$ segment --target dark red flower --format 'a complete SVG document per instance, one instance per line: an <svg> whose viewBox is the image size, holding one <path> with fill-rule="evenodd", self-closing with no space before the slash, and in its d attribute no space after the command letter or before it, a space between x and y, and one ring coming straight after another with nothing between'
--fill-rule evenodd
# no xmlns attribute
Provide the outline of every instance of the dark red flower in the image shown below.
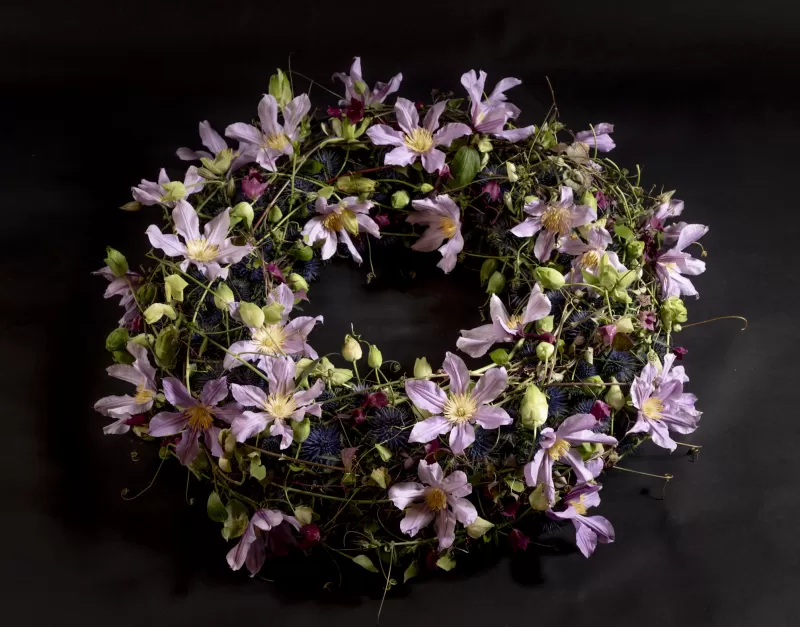
<svg viewBox="0 0 800 627"><path fill-rule="evenodd" d="M500 185L495 181L489 181L484 185L482 189L482 193L487 194L492 202L496 202L500 199L502 195L502 191Z"/></svg>
<svg viewBox="0 0 800 627"><path fill-rule="evenodd" d="M682 357L688 353L688 349L687 349L683 347L677 346L672 348L672 351L674 355L675 355L677 360L682 360Z"/></svg>
<svg viewBox="0 0 800 627"><path fill-rule="evenodd" d="M599 209L606 209L611 205L611 201L609 199L602 191L598 191L595 195L596 201L597 201L597 205Z"/></svg>
<svg viewBox="0 0 800 627"><path fill-rule="evenodd" d="M439 169L439 178L443 180L452 179L453 177L449 165L446 164Z"/></svg>
<svg viewBox="0 0 800 627"><path fill-rule="evenodd" d="M242 181L242 191L250 200L254 202L260 198L268 186L268 184L257 169L250 169L248 173Z"/></svg>
<svg viewBox="0 0 800 627"><path fill-rule="evenodd" d="M530 538L521 531L517 529L513 529L509 535L509 542L511 549L515 552L519 550L526 551L530 542Z"/></svg>
<svg viewBox="0 0 800 627"><path fill-rule="evenodd" d="M363 408L358 408L353 410L351 414L356 424L361 424L366 421L366 415Z"/></svg>
<svg viewBox="0 0 800 627"><path fill-rule="evenodd" d="M501 512L503 516L515 519L519 506L519 501L515 500L509 505L504 508Z"/></svg>
<svg viewBox="0 0 800 627"><path fill-rule="evenodd" d="M604 402L596 399L590 411L590 412L599 422L610 416L610 409L608 405Z"/></svg>
<svg viewBox="0 0 800 627"><path fill-rule="evenodd" d="M321 537L321 533L319 527L313 523L301 527L300 532L301 538L297 546L302 549L309 548L319 543Z"/></svg>
<svg viewBox="0 0 800 627"><path fill-rule="evenodd" d="M282 283L285 283L285 278L283 274L279 268L275 263L269 263L266 267L267 272L271 275L277 279Z"/></svg>
<svg viewBox="0 0 800 627"><path fill-rule="evenodd" d="M349 106L347 107L346 114L350 122L354 124L360 122L364 117L364 103L357 99L353 98L350 102Z"/></svg>
<svg viewBox="0 0 800 627"><path fill-rule="evenodd" d="M329 105L327 108L327 112L330 117L339 118L341 118L343 113L342 109L338 107L333 107Z"/></svg>
<svg viewBox="0 0 800 627"><path fill-rule="evenodd" d="M390 223L390 219L388 214L384 213L376 214L373 219L377 223L379 227L387 227Z"/></svg>
<svg viewBox="0 0 800 627"><path fill-rule="evenodd" d="M373 407L379 408L384 407L388 404L388 400L387 396L384 392L380 391L381 392L372 393L368 395L365 401L363 406L364 408Z"/></svg>

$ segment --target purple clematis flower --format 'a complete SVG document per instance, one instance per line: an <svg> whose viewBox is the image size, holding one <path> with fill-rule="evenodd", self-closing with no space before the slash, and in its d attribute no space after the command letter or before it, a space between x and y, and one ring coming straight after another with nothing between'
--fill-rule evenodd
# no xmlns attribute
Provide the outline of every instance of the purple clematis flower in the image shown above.
<svg viewBox="0 0 800 627"><path fill-rule="evenodd" d="M290 528L300 531L301 526L295 517L287 515L277 510L260 509L253 514L239 542L227 555L227 561L231 569L237 571L245 564L252 577L261 570L268 551L275 554L284 554L284 546L294 544Z"/></svg>
<svg viewBox="0 0 800 627"><path fill-rule="evenodd" d="M552 505L555 501L555 489L552 477L553 464L558 463L570 464L579 482L591 481L599 470L592 467L587 468L580 454L571 448L584 443L598 443L615 447L619 441L610 436L593 432L592 429L597 426L597 419L591 414L576 414L569 417L555 430L549 427L541 430L540 447L536 452L532 461L524 466L524 475L528 486L534 487L540 483L544 484L548 501Z"/></svg>
<svg viewBox="0 0 800 627"><path fill-rule="evenodd" d="M175 235L162 233L158 226L154 225L149 226L146 232L153 247L160 249L168 256L174 257L181 256L185 258L179 265L184 273L190 264L194 264L205 277L212 281L218 278L227 279L228 269L221 267L221 263L237 263L252 251L252 245L236 246L227 235L230 224L230 209L225 210L205 225L203 236L199 230L199 219L195 210L188 202L180 200L173 210L172 217L177 233L183 238L183 242Z"/></svg>
<svg viewBox="0 0 800 627"><path fill-rule="evenodd" d="M332 78L340 80L345 85L345 99L339 104L348 105L354 100L361 101L366 107L383 103L390 94L397 92L403 78L403 73L399 73L390 79L389 83L377 82L371 91L363 78L360 57L355 57L351 66L349 75L339 72L335 73Z"/></svg>
<svg viewBox="0 0 800 627"><path fill-rule="evenodd" d="M496 343L512 342L515 338L523 337L526 325L549 315L551 308L550 300L543 294L539 285L535 284L529 298L523 314L510 316L502 302L496 295L492 295L490 302L490 315L491 323L469 330L461 330L461 337L457 341L457 347L472 357L482 357Z"/></svg>
<svg viewBox="0 0 800 627"><path fill-rule="evenodd" d="M343 243L348 249L354 260L360 265L363 260L352 242L351 235L356 236L361 229L380 240L380 233L378 225L368 214L373 205L372 201L359 202L357 197L347 197L334 204L329 204L325 198L320 197L316 199L315 208L317 215L307 222L302 231L305 240L310 246L322 241L321 258L326 261L336 253L337 243Z"/></svg>
<svg viewBox="0 0 800 627"><path fill-rule="evenodd" d="M708 232L708 227L700 224L689 224L682 227L674 247L659 253L655 261L656 273L661 285L662 296L665 298L686 295L700 296L692 284L684 275L699 275L705 271L705 262L694 258L690 254L683 251L686 247L695 242Z"/></svg>
<svg viewBox="0 0 800 627"><path fill-rule="evenodd" d="M668 219L681 215L684 209L684 201L676 199L670 198L659 204L655 212L653 217L657 220L662 223Z"/></svg>
<svg viewBox="0 0 800 627"><path fill-rule="evenodd" d="M301 422L307 413L321 418L321 407L313 401L324 391L324 381L318 379L312 387L305 391L296 391L295 385L296 363L289 357L270 359L266 372L269 383L269 394L255 386L233 384L230 388L235 399L244 407L257 407L260 411L245 411L232 422L232 431L238 442L243 442L254 435L263 432L271 422L269 434L273 436L281 436L280 449L286 449L292 444L293 431L288 421Z"/></svg>
<svg viewBox="0 0 800 627"><path fill-rule="evenodd" d="M131 188L132 195L135 200L146 206L161 204L170 208L176 206L176 203L185 198L202 190L205 182L195 166L190 166L187 170L183 183L170 181L163 167L160 171L157 183L143 179L139 185Z"/></svg>
<svg viewBox="0 0 800 627"><path fill-rule="evenodd" d="M436 148L440 146L449 147L453 140L472 133L471 129L463 123L451 123L439 128L439 119L446 106L447 100L434 104L427 113L420 128L417 110L413 102L403 98L398 98L395 108L398 123L402 132L398 131L387 125L381 124L374 125L366 131L374 145L390 145L396 147L385 156L384 165L408 166L420 158L424 168L429 174L442 169L445 164L445 153Z"/></svg>
<svg viewBox="0 0 800 627"><path fill-rule="evenodd" d="M203 158L213 159L216 154L228 148L228 146L224 139L211 127L210 123L206 120L199 123L199 133L202 143L209 151L200 150L195 151L185 147L179 148L176 153L181 160L188 161L199 160Z"/></svg>
<svg viewBox="0 0 800 627"><path fill-rule="evenodd" d="M136 358L132 365L116 364L107 368L107 372L110 376L131 383L137 387L135 396L128 395L104 397L95 403L94 409L103 415L118 419L113 423L102 428L105 434L119 434L126 433L130 427L126 422L132 415L147 412L152 408L154 400L158 393L155 370L149 361L146 348L134 342L128 342L127 347L128 352Z"/></svg>
<svg viewBox="0 0 800 627"><path fill-rule="evenodd" d="M283 155L291 155L294 150L292 143L298 139L300 134L300 124L311 108L310 100L307 94L302 94L296 97L283 108L284 125L278 124L278 113L279 107L276 99L271 95L265 94L259 104L258 112L261 128L245 123L236 123L228 126L225 132L226 136L242 142L241 150L249 155L267 171L276 171L276 160Z"/></svg>
<svg viewBox="0 0 800 627"><path fill-rule="evenodd" d="M181 464L188 465L195 459L199 451L199 436L203 433L205 444L216 458L224 453L218 439L220 429L214 425L215 418L229 424L240 414L243 408L236 403L230 403L220 408L218 404L228 397L228 386L226 377L208 381L203 387L200 401L195 399L180 380L173 377L163 379L163 390L168 401L181 411L173 412L164 411L157 414L150 420L148 434L154 437L162 437L182 433L181 439L176 448L176 453Z"/></svg>
<svg viewBox="0 0 800 627"><path fill-rule="evenodd" d="M614 125L609 123L599 123L591 129L579 132L575 136L575 141L587 145L591 148L595 148L599 152L610 152L616 145L610 135L614 130Z"/></svg>
<svg viewBox="0 0 800 627"><path fill-rule="evenodd" d="M415 424L409 436L409 442L428 443L444 433L450 433L449 444L453 453L460 454L475 441L474 423L489 431L512 423L512 419L504 409L488 404L503 392L507 385L507 374L504 367L488 369L473 389L469 390L470 374L463 360L455 354L447 352L443 367L450 380L448 394L431 381L415 379L406 381L405 389L409 398L417 408L430 412L435 415Z"/></svg>
<svg viewBox="0 0 800 627"><path fill-rule="evenodd" d="M531 237L538 233L534 248L534 254L539 261L546 262L550 257L557 244L557 238L570 234L573 228L585 225L597 219L596 211L592 206L575 205L573 198L573 192L570 187L561 186L560 200L552 205L538 199L524 206L524 211L530 216L510 230L513 234L519 237Z"/></svg>
<svg viewBox="0 0 800 627"><path fill-rule="evenodd" d="M446 274L453 270L457 262L458 255L463 248L464 242L461 230L461 216L460 209L446 193L433 199L413 200L412 205L416 211L408 216L406 222L413 224L422 224L428 227L424 233L412 246L413 250L424 252L431 252L437 248L444 258L437 264ZM446 244L442 245L445 239L449 240Z"/></svg>
<svg viewBox="0 0 800 627"><path fill-rule="evenodd" d="M140 316L139 309L135 297L135 290L138 290L142 282L142 278L138 273L132 272L128 272L125 277L117 277L110 268L107 266L91 274L96 275L100 275L107 279L109 283L104 294L105 300L114 296L121 296L120 304L124 309L124 313L118 322L119 325L128 328L132 327Z"/></svg>
<svg viewBox="0 0 800 627"><path fill-rule="evenodd" d="M697 400L695 395L683 392L683 383L689 381L682 366L672 367L677 356L668 353L664 358L664 364L660 375L654 364L648 363L634 381L631 387L631 395L634 405L638 410L638 417L634 427L627 433L649 433L654 443L673 452L677 445L669 436L669 431L685 434L693 432L702 413L694 408Z"/></svg>
<svg viewBox="0 0 800 627"><path fill-rule="evenodd" d="M620 272L626 272L627 268L621 263L616 252L605 250L612 242L612 238L609 232L604 227L592 227L586 231L586 243L576 233L572 233L561 241L558 251L576 257L572 262L570 271L564 278L570 283L583 282L582 270L586 270L595 274L604 255L608 255L608 260L614 268Z"/></svg>
<svg viewBox="0 0 800 627"><path fill-rule="evenodd" d="M422 483L412 482L403 482L393 485L389 490L389 497L397 508L405 510L405 515L400 524L401 532L413 537L422 529L435 520L435 528L439 543L439 550L447 549L452 545L455 538L455 525L457 521L465 526L473 523L477 518L477 512L473 504L464 497L472 493L472 488L464 471L456 471L444 478L442 469L438 463L429 464L424 460L420 460L417 471Z"/></svg>
<svg viewBox="0 0 800 627"><path fill-rule="evenodd" d="M505 78L498 82L490 95L484 101L483 96L487 74L481 70L478 75L473 69L461 75L461 83L469 94L471 105L470 109L472 125L476 132L487 134L513 142L524 140L535 132L536 128L532 125L524 128L503 130L509 119L516 119L520 113L520 109L511 103L506 102L505 91L521 84L519 79L511 77Z"/></svg>
<svg viewBox="0 0 800 627"><path fill-rule="evenodd" d="M569 492L564 499L565 509L560 511L547 510L546 515L555 520L571 520L576 530L576 542L579 549L584 556L588 558L594 551L598 542L605 544L615 542L615 532L610 522L602 516L586 516L587 509L600 505L599 493L601 486L594 484L584 484Z"/></svg>

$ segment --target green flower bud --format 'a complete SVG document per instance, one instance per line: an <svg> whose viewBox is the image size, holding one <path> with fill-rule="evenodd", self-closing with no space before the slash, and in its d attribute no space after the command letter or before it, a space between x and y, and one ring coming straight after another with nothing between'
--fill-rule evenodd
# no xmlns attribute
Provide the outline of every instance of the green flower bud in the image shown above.
<svg viewBox="0 0 800 627"><path fill-rule="evenodd" d="M368 367L375 369L379 369L383 362L382 355L379 349L374 345L370 345L368 356Z"/></svg>
<svg viewBox="0 0 800 627"><path fill-rule="evenodd" d="M534 279L544 288L553 290L557 290L564 286L565 280L562 274L555 269L542 266L536 268L533 272Z"/></svg>
<svg viewBox="0 0 800 627"><path fill-rule="evenodd" d="M680 332L682 329L682 325L678 324L673 324L672 327L672 331L676 332Z"/></svg>
<svg viewBox="0 0 800 627"><path fill-rule="evenodd" d="M349 233L354 236L358 235L359 231L359 226L356 215L354 212L345 209L339 217L343 227Z"/></svg>
<svg viewBox="0 0 800 627"><path fill-rule="evenodd" d="M132 212L141 210L142 206L143 206L140 202L136 201L131 201L119 207L122 210Z"/></svg>
<svg viewBox="0 0 800 627"><path fill-rule="evenodd" d="M118 328L113 331L107 336L105 344L106 349L110 352L119 351L125 351L129 338L129 331L125 328Z"/></svg>
<svg viewBox="0 0 800 627"><path fill-rule="evenodd" d="M124 255L118 251L108 246L106 249L107 256L105 262L115 277L123 277L128 272L129 268L128 263Z"/></svg>
<svg viewBox="0 0 800 627"><path fill-rule="evenodd" d="M587 461L592 458L603 453L604 449L603 445L598 443L582 443L578 448L578 452L579 452L583 461Z"/></svg>
<svg viewBox="0 0 800 627"><path fill-rule="evenodd" d="M429 363L425 357L416 358L413 371L414 377L419 378L424 378L430 376L433 372L433 371Z"/></svg>
<svg viewBox="0 0 800 627"><path fill-rule="evenodd" d="M149 324L153 324L159 321L162 317L166 316L171 320L176 320L177 314L172 306L162 303L154 303L147 308L144 312L145 321Z"/></svg>
<svg viewBox="0 0 800 627"><path fill-rule="evenodd" d="M419 190L421 193L426 194L432 191L434 188L433 186L427 183L423 183L425 184L420 185Z"/></svg>
<svg viewBox="0 0 800 627"><path fill-rule="evenodd" d="M168 302L172 301L183 302L184 298L184 290L188 283L180 275L174 274L164 278L165 293L166 299Z"/></svg>
<svg viewBox="0 0 800 627"><path fill-rule="evenodd" d="M603 382L602 378L598 374L584 379L584 382L590 384L588 389L597 394L601 393L604 389ZM590 385L592 384L599 384L597 385Z"/></svg>
<svg viewBox="0 0 800 627"><path fill-rule="evenodd" d="M234 206L230 215L233 217L238 217L244 221L248 228L252 228L252 225L254 217L254 211L250 203L245 202L241 202Z"/></svg>
<svg viewBox="0 0 800 627"><path fill-rule="evenodd" d="M255 328L260 328L264 323L265 317L264 313L260 307L253 303L246 302L242 302L239 307L239 315L243 321L248 327Z"/></svg>
<svg viewBox="0 0 800 627"><path fill-rule="evenodd" d="M549 315L539 320L535 321L535 326L537 333L553 332L554 326L554 315Z"/></svg>
<svg viewBox="0 0 800 627"><path fill-rule="evenodd" d="M513 204L513 197L510 191L506 191L503 195L504 204L512 213L514 209Z"/></svg>
<svg viewBox="0 0 800 627"><path fill-rule="evenodd" d="M596 210L597 208L597 201L594 195L587 189L582 196L580 205L589 206Z"/></svg>
<svg viewBox="0 0 800 627"><path fill-rule="evenodd" d="M214 159L206 158L202 158L200 159L203 165L212 175L221 176L227 172L233 160L233 150L229 148L225 148L215 155Z"/></svg>
<svg viewBox="0 0 800 627"><path fill-rule="evenodd" d="M177 354L180 347L180 333L174 325L170 325L161 330L156 338L154 346L154 354L159 365L165 368L171 369L174 365Z"/></svg>
<svg viewBox="0 0 800 627"><path fill-rule="evenodd" d="M497 259L489 258L484 261L481 267L480 272L480 280L481 284L485 284L492 276L499 266L499 262Z"/></svg>
<svg viewBox="0 0 800 627"><path fill-rule="evenodd" d="M300 275L296 273L291 273L286 278L286 282L289 287L293 292L297 292L303 290L307 291L309 288L307 281Z"/></svg>
<svg viewBox="0 0 800 627"><path fill-rule="evenodd" d="M269 305L261 308L264 315L264 324L278 324L281 320L284 308L279 302L274 302Z"/></svg>
<svg viewBox="0 0 800 627"><path fill-rule="evenodd" d="M272 223L276 223L281 219L283 215L281 209L277 205L273 205L270 209L267 218L268 222Z"/></svg>
<svg viewBox="0 0 800 627"><path fill-rule="evenodd" d="M290 82L287 76L282 70L278 69L276 74L271 77L269 83L269 93L274 97L281 108L285 107L292 99L293 95Z"/></svg>
<svg viewBox="0 0 800 627"><path fill-rule="evenodd" d="M310 419L306 418L302 422L297 422L292 421L291 425L293 432L293 440L296 442L304 442L308 438L311 427Z"/></svg>
<svg viewBox="0 0 800 627"><path fill-rule="evenodd" d="M539 359L543 361L548 359L555 353L555 348L553 344L546 342L540 342L536 348L536 354Z"/></svg>
<svg viewBox="0 0 800 627"><path fill-rule="evenodd" d="M546 511L551 507L547 496L544 491L545 487L544 483L540 482L539 483L529 496L529 501L531 508L535 511Z"/></svg>
<svg viewBox="0 0 800 627"><path fill-rule="evenodd" d="M345 338L341 351L341 353L344 359L349 362L355 362L361 359L363 353L359 342L348 333Z"/></svg>
<svg viewBox="0 0 800 627"><path fill-rule="evenodd" d="M508 180L512 183L518 181L519 177L517 173L517 169L516 165L510 162L506 162L506 167Z"/></svg>
<svg viewBox="0 0 800 627"><path fill-rule="evenodd" d="M183 183L178 181L174 181L163 184L162 187L166 190L166 194L162 198L162 202L172 202L180 200L186 196L186 189Z"/></svg>
<svg viewBox="0 0 800 627"><path fill-rule="evenodd" d="M377 183L373 180L368 178L355 175L345 175L336 180L336 186L340 191L351 194L371 194L374 190Z"/></svg>
<svg viewBox="0 0 800 627"><path fill-rule="evenodd" d="M484 137L479 140L477 144L477 147L480 153L487 153L493 150L493 144L489 139Z"/></svg>
<svg viewBox="0 0 800 627"><path fill-rule="evenodd" d="M634 328L633 322L630 317L625 316L619 319L616 323L616 329L618 333L622 333L629 334L633 332Z"/></svg>
<svg viewBox="0 0 800 627"><path fill-rule="evenodd" d="M524 427L531 429L539 428L546 423L548 412L548 402L544 393L540 391L536 385L530 384L526 390L520 408L520 418Z"/></svg>
<svg viewBox="0 0 800 627"><path fill-rule="evenodd" d="M410 200L409 194L406 191L402 190L394 193L391 198L391 203L392 207L396 209L400 209L405 207L409 204Z"/></svg>
<svg viewBox="0 0 800 627"><path fill-rule="evenodd" d="M669 330L673 327L675 323L682 323L687 321L688 317L686 308L682 300L677 297L670 297L662 302L660 312L662 322L665 328Z"/></svg>
<svg viewBox="0 0 800 627"><path fill-rule="evenodd" d="M625 405L625 397L619 385L615 384L609 387L604 399L609 406L615 410L621 410Z"/></svg>
<svg viewBox="0 0 800 627"><path fill-rule="evenodd" d="M214 294L214 303L217 308L223 311L228 311L230 303L234 302L235 298L232 290L227 284L223 283L219 285Z"/></svg>
<svg viewBox="0 0 800 627"><path fill-rule="evenodd" d="M488 282L487 289L487 293L493 294L497 294L502 292L506 284L506 280L503 274L499 272L495 271L491 276Z"/></svg>
<svg viewBox="0 0 800 627"><path fill-rule="evenodd" d="M494 364L501 365L506 365L509 361L509 355L507 350L503 348L498 348L491 352L489 355Z"/></svg>
<svg viewBox="0 0 800 627"><path fill-rule="evenodd" d="M645 246L644 242L637 240L630 242L626 245L626 253L629 258L633 259L637 259L641 258L644 251Z"/></svg>
<svg viewBox="0 0 800 627"><path fill-rule="evenodd" d="M151 304L155 301L157 295L157 291L154 285L149 283L139 287L136 291L136 298L140 307L145 307Z"/></svg>
<svg viewBox="0 0 800 627"><path fill-rule="evenodd" d="M298 245L294 248L292 252L295 258L301 261L306 261L310 260L313 256L313 250L311 247L303 245L298 242Z"/></svg>

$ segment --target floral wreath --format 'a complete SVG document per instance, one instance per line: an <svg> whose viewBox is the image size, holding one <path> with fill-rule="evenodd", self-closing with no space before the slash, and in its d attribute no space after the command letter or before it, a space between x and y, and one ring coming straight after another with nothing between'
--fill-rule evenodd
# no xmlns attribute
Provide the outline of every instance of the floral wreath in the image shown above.
<svg viewBox="0 0 800 627"><path fill-rule="evenodd" d="M532 536L572 522L578 549L586 556L615 537L611 522L592 512L600 503L598 477L647 439L673 452L678 444L671 435L693 433L701 416L679 360L687 351L672 342L688 315L681 296L698 296L689 278L705 271L705 263L688 253L709 228L677 221L685 206L668 192L645 191L639 177L601 155L614 149L613 124L601 123L574 135L566 132L553 107L540 126L515 127L520 111L505 95L521 81L505 77L487 94L485 72L463 73L464 98L435 92L432 105L389 97L400 89L402 74L369 88L356 57L348 74L333 75L345 88L336 105L314 110L307 94L294 95L293 77L278 70L259 104L256 122L230 124L220 136L206 121L199 124L204 150L178 149L180 160L200 162L173 182L162 169L156 182L143 180L123 209L162 208L163 221L148 228L150 266L134 272L122 254L109 247L102 274L109 282L105 297L120 296L124 314L105 343L115 362L107 373L135 387L130 394L101 398L94 408L109 419L105 434L133 433L158 445L162 464L174 458L208 486L207 515L222 526L230 568L258 574L267 559L322 550L384 576L387 588L429 569L453 569L457 555L494 542L525 550ZM443 273L462 263L486 286L485 324L464 331L438 371L420 357L411 376L389 377L398 368L356 332L346 335L340 354L319 356L308 339L323 318L298 315L326 261L338 254L372 266L371 247L388 244L439 255ZM458 353L485 361L471 370Z"/></svg>

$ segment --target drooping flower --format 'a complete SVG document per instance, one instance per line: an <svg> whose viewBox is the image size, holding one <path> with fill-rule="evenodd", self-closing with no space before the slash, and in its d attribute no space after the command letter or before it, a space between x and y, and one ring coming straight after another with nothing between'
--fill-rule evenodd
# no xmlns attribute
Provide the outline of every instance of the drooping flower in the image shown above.
<svg viewBox="0 0 800 627"><path fill-rule="evenodd" d="M470 110L472 125L476 132L487 134L513 142L517 142L527 138L534 133L536 129L533 125L524 128L504 130L505 124L511 119L516 119L520 113L520 109L511 103L506 102L505 91L521 84L520 79L509 77L505 78L498 82L489 96L484 101L483 96L487 74L483 71L476 73L473 69L461 75L461 83L469 94L471 105Z"/></svg>
<svg viewBox="0 0 800 627"><path fill-rule="evenodd" d="M339 80L345 85L345 98L340 104L347 105L353 100L361 101L366 107L383 103L390 94L397 92L403 78L403 73L399 73L390 79L389 83L377 82L371 91L364 80L362 73L360 57L355 57L351 66L349 75L341 72L334 73L332 80Z"/></svg>
<svg viewBox="0 0 800 627"><path fill-rule="evenodd" d="M445 433L450 433L449 444L453 453L460 454L475 440L474 423L486 429L495 429L512 423L512 419L503 408L488 404L503 392L507 385L507 373L504 367L495 367L488 369L472 390L469 390L470 374L463 360L455 354L447 352L443 367L450 380L448 394L430 380L408 380L405 384L406 393L416 407L431 412L432 416L415 424L409 437L410 442L426 443Z"/></svg>
<svg viewBox="0 0 800 627"><path fill-rule="evenodd" d="M550 301L542 292L539 284L535 284L528 299L524 312L520 315L509 316L508 312L502 302L497 295L492 295L490 302L490 315L491 323L469 330L461 330L461 337L457 341L457 347L472 357L481 357L496 343L510 342L524 336L526 326L530 323L548 316L552 307Z"/></svg>
<svg viewBox="0 0 800 627"><path fill-rule="evenodd" d="M231 264L241 261L254 248L249 243L242 246L234 245L227 235L230 224L230 209L226 209L205 225L203 235L200 234L198 214L188 202L180 200L173 210L172 217L176 230L182 241L175 235L162 233L158 226L154 225L149 226L146 232L153 247L160 249L168 256L174 257L181 256L185 259L179 265L184 272L193 263L203 275L212 281L218 278L226 279L228 275L228 268L221 268L221 263Z"/></svg>
<svg viewBox="0 0 800 627"><path fill-rule="evenodd" d="M601 485L587 483L575 488L566 495L563 502L566 507L559 511L547 510L546 515L555 520L571 520L576 530L576 544L583 555L588 558L594 551L598 542L605 544L615 542L615 532L610 522L602 516L586 516L587 509L600 505L599 493Z"/></svg>
<svg viewBox="0 0 800 627"><path fill-rule="evenodd" d="M265 94L259 104L258 113L261 129L247 123L236 123L228 126L225 132L226 136L238 140L243 143L244 150L250 154L258 164L268 171L276 171L276 162L279 157L293 154L294 149L292 143L298 139L300 134L300 124L311 108L310 100L307 94L302 94L296 97L283 108L284 125L278 124L278 114L279 106L274 96Z"/></svg>
<svg viewBox="0 0 800 627"><path fill-rule="evenodd" d="M592 432L597 425L597 419L591 414L576 414L569 417L555 430L549 427L542 430L540 440L540 447L536 452L532 461L524 466L524 475L528 486L533 487L541 483L545 486L545 492L550 504L555 503L555 489L552 476L554 463L568 464L573 468L578 482L591 481L594 477L591 469L587 468L580 454L573 447L586 443L597 443L616 447L618 442L614 437Z"/></svg>
<svg viewBox="0 0 800 627"><path fill-rule="evenodd" d="M521 223L511 229L511 233L519 237L531 237L538 234L534 247L534 254L538 260L544 262L548 260L558 243L557 239L569 235L572 229L589 223L597 218L596 211L592 206L576 205L573 198L573 191L570 187L562 186L559 201L552 204L537 199L524 206L524 212L530 216Z"/></svg>
<svg viewBox="0 0 800 627"><path fill-rule="evenodd" d="M238 543L227 555L227 561L231 569L235 571L246 565L251 576L255 576L261 569L265 560L267 552L280 554L284 553L283 547L292 544L291 527L298 531L302 527L295 517L287 515L277 510L261 509L254 513Z"/></svg>
<svg viewBox="0 0 800 627"><path fill-rule="evenodd" d="M677 297L684 295L700 296L691 281L682 275L695 276L705 272L705 262L696 259L684 251L686 247L695 242L708 232L708 227L700 224L690 224L681 229L674 247L660 252L657 256L655 262L656 273L661 285L662 298Z"/></svg>
<svg viewBox="0 0 800 627"><path fill-rule="evenodd" d="M162 383L164 393L168 401L180 411L175 412L161 411L150 420L148 435L155 437L162 437L181 433L181 439L176 448L176 453L181 464L188 465L195 459L199 451L199 436L203 433L205 444L213 455L219 457L224 453L218 439L220 428L214 425L214 419L230 424L243 410L237 403L230 403L221 407L217 406L228 397L228 385L226 377L208 381L203 387L200 400L195 399L180 380L173 377L166 377Z"/></svg>
<svg viewBox="0 0 800 627"><path fill-rule="evenodd" d="M293 431L288 421L301 422L307 413L321 418L321 407L314 402L324 388L324 381L318 379L310 389L303 391L296 391L295 382L296 364L290 357L268 360L266 373L269 381L268 393L255 386L231 384L231 391L234 397L243 407L256 407L260 411L245 411L233 421L231 430L238 442L243 442L252 436L260 433L270 426L269 435L282 437L280 449L288 448L292 444Z"/></svg>
<svg viewBox="0 0 800 627"><path fill-rule="evenodd" d="M574 231L562 240L558 251L575 257L572 262L570 271L566 277L567 282L574 283L583 282L582 270L586 270L595 274L599 267L604 255L608 255L608 260L614 268L620 272L624 272L628 269L621 263L616 252L605 250L612 242L612 238L609 232L603 227L595 226L586 230L586 243Z"/></svg>
<svg viewBox="0 0 800 627"><path fill-rule="evenodd" d="M108 280L109 284L105 290L104 297L106 299L116 296L120 296L120 305L124 310L123 316L119 319L118 324L121 326L130 328L140 316L140 312L135 297L135 292L140 286L143 280L140 274L128 271L125 276L117 277L110 267L106 266L91 274L102 276Z"/></svg>
<svg viewBox="0 0 800 627"><path fill-rule="evenodd" d="M188 161L200 160L201 158L213 159L215 155L229 148L224 139L211 127L210 123L206 120L199 123L199 133L203 145L208 149L207 151L201 150L195 151L185 147L179 148L176 153L181 160Z"/></svg>
<svg viewBox="0 0 800 627"><path fill-rule="evenodd" d="M413 251L430 252L437 249L442 255L442 260L436 265L446 273L453 270L457 262L458 255L463 248L464 240L461 231L461 216L459 207L448 195L444 194L433 199L413 200L412 205L416 211L408 216L406 222L413 224L422 224L428 227L421 237L412 246ZM445 239L449 240L442 246Z"/></svg>
<svg viewBox="0 0 800 627"><path fill-rule="evenodd" d="M134 396L129 395L113 396L104 397L95 403L94 409L103 415L115 418L116 422L102 428L105 434L117 434L126 433L130 427L126 422L131 416L149 411L158 392L155 370L149 361L146 348L134 342L128 342L126 347L129 353L135 357L133 365L116 364L105 369L110 376L129 382L136 386L136 392Z"/></svg>
<svg viewBox="0 0 800 627"><path fill-rule="evenodd" d="M442 469L438 463L429 464L424 460L420 460L417 471L421 482L403 482L394 484L389 490L389 496L396 508L405 510L405 515L400 524L401 532L412 537L416 536L419 531L434 522L440 550L449 549L455 538L455 526L457 521L465 526L473 523L477 518L477 512L473 504L465 497L473 492L464 471L455 471L445 478Z"/></svg>
<svg viewBox="0 0 800 627"><path fill-rule="evenodd" d="M685 434L693 432L702 413L694 408L697 400L695 395L683 392L683 385L688 379L682 366L673 367L676 356L672 354L666 354L663 359L664 364L660 374L654 364L648 363L631 384L631 395L634 405L638 411L637 421L628 433L648 433L658 446L674 451L677 445L669 436L669 431Z"/></svg>
<svg viewBox="0 0 800 627"><path fill-rule="evenodd" d="M243 194L253 202L257 201L261 197L268 186L268 184L258 170L254 168L249 170L248 174L243 178L241 184Z"/></svg>
<svg viewBox="0 0 800 627"><path fill-rule="evenodd" d="M616 145L610 135L614 130L614 125L609 123L599 123L591 129L579 132L575 134L575 141L586 145L591 148L596 148L598 152L610 152Z"/></svg>
<svg viewBox="0 0 800 627"><path fill-rule="evenodd" d="M402 132L398 131L387 125L381 124L374 125L367 130L367 134L375 145L390 145L396 147L385 156L384 165L408 166L420 158L424 168L429 174L439 170L445 165L445 153L436 148L440 146L449 147L453 140L472 133L471 129L463 123L451 123L439 128L439 119L446 106L446 100L435 104L427 112L421 127L419 123L419 115L412 101L398 97L395 109L398 123Z"/></svg>
<svg viewBox="0 0 800 627"><path fill-rule="evenodd" d="M509 544L513 552L521 551L525 553L530 543L530 538L519 529L514 529L509 533L508 540Z"/></svg>
<svg viewBox="0 0 800 627"><path fill-rule="evenodd" d="M131 188L132 195L135 200L146 206L161 204L167 207L175 207L176 203L202 190L204 186L204 180L195 166L190 166L187 170L183 182L171 181L162 167L160 171L157 183L143 179L139 185Z"/></svg>
<svg viewBox="0 0 800 627"><path fill-rule="evenodd" d="M659 204L653 216L653 218L663 225L666 220L681 215L684 209L684 201L677 199L673 199L671 195Z"/></svg>
<svg viewBox="0 0 800 627"><path fill-rule="evenodd" d="M370 201L360 202L357 197L347 197L334 204L329 204L325 198L318 197L315 204L315 209L318 214L307 222L302 231L305 240L310 246L322 241L321 258L326 261L336 253L337 243L343 243L348 249L354 260L359 264L363 261L350 236L356 236L362 229L370 235L377 238L381 238L378 224L367 214L374 204Z"/></svg>

